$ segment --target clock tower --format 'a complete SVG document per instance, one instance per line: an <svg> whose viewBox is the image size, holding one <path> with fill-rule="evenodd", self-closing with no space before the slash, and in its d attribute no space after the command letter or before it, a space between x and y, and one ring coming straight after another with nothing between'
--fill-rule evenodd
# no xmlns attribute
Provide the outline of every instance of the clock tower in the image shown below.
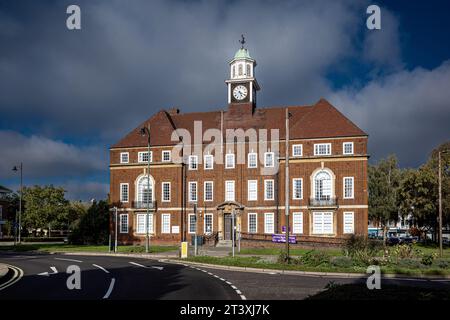
<svg viewBox="0 0 450 320"><path fill-rule="evenodd" d="M236 53L233 59L229 62L230 68L230 78L224 82L226 82L228 90L228 104L249 104L256 105L256 91L261 90L256 80L254 70L257 62L249 55L248 49L244 48L245 40L244 36L242 34L242 38L239 42L241 43L241 48Z"/></svg>

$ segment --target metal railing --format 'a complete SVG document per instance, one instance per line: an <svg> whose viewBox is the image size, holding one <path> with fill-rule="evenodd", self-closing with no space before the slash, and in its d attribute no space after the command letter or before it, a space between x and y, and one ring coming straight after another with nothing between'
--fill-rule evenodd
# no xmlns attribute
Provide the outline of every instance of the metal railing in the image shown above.
<svg viewBox="0 0 450 320"><path fill-rule="evenodd" d="M146 209L147 207L147 201L133 201L132 203L132 207L136 209ZM156 206L156 202L154 201L149 201L149 207L150 209L154 209Z"/></svg>
<svg viewBox="0 0 450 320"><path fill-rule="evenodd" d="M323 198L310 198L309 201L309 206L312 207L333 207L337 206L338 201L337 197L333 198L329 197L325 197Z"/></svg>

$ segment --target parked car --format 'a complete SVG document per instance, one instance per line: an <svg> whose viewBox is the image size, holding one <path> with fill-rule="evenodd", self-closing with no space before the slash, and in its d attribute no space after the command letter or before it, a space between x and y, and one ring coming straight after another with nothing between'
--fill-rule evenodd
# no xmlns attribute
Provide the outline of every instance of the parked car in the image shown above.
<svg viewBox="0 0 450 320"><path fill-rule="evenodd" d="M397 237L391 236L386 239L387 246L388 245L395 245L400 244L400 239Z"/></svg>
<svg viewBox="0 0 450 320"><path fill-rule="evenodd" d="M418 241L418 237L413 237L408 235L406 236L399 237L399 244L409 244L416 243Z"/></svg>

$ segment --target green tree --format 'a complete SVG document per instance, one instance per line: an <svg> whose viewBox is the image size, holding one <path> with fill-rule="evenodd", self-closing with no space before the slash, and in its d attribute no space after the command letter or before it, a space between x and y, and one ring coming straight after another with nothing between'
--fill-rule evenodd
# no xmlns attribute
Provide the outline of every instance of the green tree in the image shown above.
<svg viewBox="0 0 450 320"><path fill-rule="evenodd" d="M397 221L398 219L397 196L400 183L401 173L395 156L391 155L386 159L382 159L375 165L369 165L368 170L369 206L369 218L383 228L383 237L385 241L386 239L387 226L390 221Z"/></svg>
<svg viewBox="0 0 450 320"><path fill-rule="evenodd" d="M70 237L70 242L76 244L107 244L109 235L109 206L107 201L102 200L98 202L94 202L76 224Z"/></svg>
<svg viewBox="0 0 450 320"><path fill-rule="evenodd" d="M24 211L22 218L22 223L25 228L37 230L39 228L49 230L49 236L52 228L58 227L61 225L61 221L67 216L68 210L68 200L65 199L65 190L62 188L51 185L47 186L42 186L26 187L23 189Z"/></svg>
<svg viewBox="0 0 450 320"><path fill-rule="evenodd" d="M411 214L414 225L426 231L433 230L436 236L437 230L439 201L438 186L438 151L450 150L450 142L446 142L433 150L427 162L418 169L411 169L405 170L400 187L398 201L400 211L403 216ZM448 224L450 212L450 155L443 152L441 157L442 173L442 188L443 222Z"/></svg>

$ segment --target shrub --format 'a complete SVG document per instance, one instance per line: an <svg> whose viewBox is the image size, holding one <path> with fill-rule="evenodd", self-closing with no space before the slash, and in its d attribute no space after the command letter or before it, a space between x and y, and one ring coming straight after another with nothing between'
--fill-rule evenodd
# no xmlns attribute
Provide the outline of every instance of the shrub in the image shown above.
<svg viewBox="0 0 450 320"><path fill-rule="evenodd" d="M415 249L409 244L401 244L403 245L398 245L394 246L389 249L389 255L394 258L395 258L397 262L399 259L408 259L406 258L412 259L421 256L421 254L420 250L416 249Z"/></svg>
<svg viewBox="0 0 450 320"><path fill-rule="evenodd" d="M434 265L442 269L445 269L450 268L450 261L448 260L441 259L437 259L433 262L433 266Z"/></svg>
<svg viewBox="0 0 450 320"><path fill-rule="evenodd" d="M434 258L435 260L436 254L432 253L434 254L425 254L422 256L421 263L426 266L428 266L432 265Z"/></svg>
<svg viewBox="0 0 450 320"><path fill-rule="evenodd" d="M353 266L353 261L350 257L346 256L336 256L338 257L333 257L331 260L331 264L336 267L347 268Z"/></svg>
<svg viewBox="0 0 450 320"><path fill-rule="evenodd" d="M305 265L312 266L316 267L325 264L329 264L330 260L330 257L328 253L324 251L320 251L312 250L307 252L303 255L300 258L301 263Z"/></svg>
<svg viewBox="0 0 450 320"><path fill-rule="evenodd" d="M277 263L283 264L288 263L290 262L291 258L289 257L288 256L286 251L285 250L281 250L279 254L277 259Z"/></svg>
<svg viewBox="0 0 450 320"><path fill-rule="evenodd" d="M370 240L363 236L358 236L352 235L346 242L344 250L344 254L349 257L353 258L355 262L365 265L369 265L372 264L378 252L382 247L381 242L374 240Z"/></svg>
<svg viewBox="0 0 450 320"><path fill-rule="evenodd" d="M397 264L400 267L411 269L416 269L421 267L421 263L417 260L410 258L402 258L404 259L400 259Z"/></svg>

